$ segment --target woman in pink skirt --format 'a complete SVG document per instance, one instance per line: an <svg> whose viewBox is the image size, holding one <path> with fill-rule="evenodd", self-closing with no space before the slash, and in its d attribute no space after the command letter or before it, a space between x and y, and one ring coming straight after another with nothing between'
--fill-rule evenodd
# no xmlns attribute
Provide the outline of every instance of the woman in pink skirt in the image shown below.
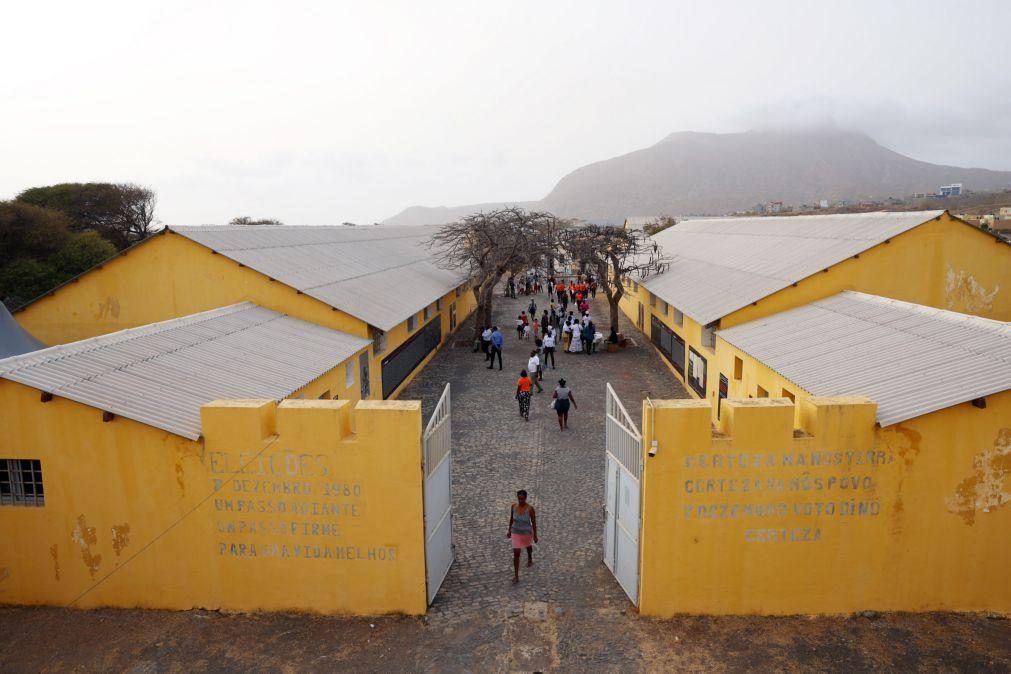
<svg viewBox="0 0 1011 674"><path fill-rule="evenodd" d="M533 566L532 555L533 544L538 542L535 508L527 503L527 491L522 489L517 492L517 503L511 505L509 527L507 536L511 541L513 551L514 583L519 582L519 568L522 549L526 549L528 558L527 567Z"/></svg>

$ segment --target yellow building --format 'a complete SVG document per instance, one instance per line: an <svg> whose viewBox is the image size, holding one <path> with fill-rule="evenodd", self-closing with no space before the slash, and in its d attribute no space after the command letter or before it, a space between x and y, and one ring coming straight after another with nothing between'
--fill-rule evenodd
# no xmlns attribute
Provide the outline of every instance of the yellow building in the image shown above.
<svg viewBox="0 0 1011 674"><path fill-rule="evenodd" d="M1011 248L1005 242L942 211L685 220L653 237L672 261L666 272L641 280L628 280L621 308L649 336L691 395L708 400L715 420L722 376L730 377L715 364L724 360L716 332L845 291L856 290L924 305L1006 321L1011 319Z"/></svg>
<svg viewBox="0 0 1011 674"><path fill-rule="evenodd" d="M715 372L726 373L727 397L719 396L715 428L707 401L659 401L643 411L643 445L657 441L658 450L643 458L640 611L651 616L684 613L844 613L865 610L902 611L992 611L1011 614L1011 585L1005 580L1011 557L1011 324L851 291L845 292L717 332Z"/></svg>
<svg viewBox="0 0 1011 674"><path fill-rule="evenodd" d="M246 302L49 348L0 361L0 595L2 603L185 609L199 607L244 610L306 610L330 613L424 613L427 605L421 409L418 402L348 401L357 397L353 365L373 344L363 336L344 333ZM142 247L110 265L125 266L131 256L156 255L156 246ZM127 304L131 316L142 310Z"/></svg>
<svg viewBox="0 0 1011 674"><path fill-rule="evenodd" d="M247 301L319 325L369 339L373 345L355 363L358 388L345 391L350 399L395 398L475 306L473 294L465 285L462 273L439 268L426 244L434 228L360 227L209 226L168 228L14 312L18 322L45 344L61 344Z"/></svg>

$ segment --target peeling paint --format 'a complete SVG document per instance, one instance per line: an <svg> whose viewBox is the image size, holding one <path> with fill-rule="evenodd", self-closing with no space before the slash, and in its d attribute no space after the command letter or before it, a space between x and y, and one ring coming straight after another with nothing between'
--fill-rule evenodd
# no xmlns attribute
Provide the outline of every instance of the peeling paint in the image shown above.
<svg viewBox="0 0 1011 674"><path fill-rule="evenodd" d="M50 548L50 554L53 560L55 580L58 581L60 580L60 568L58 556L58 544L54 544Z"/></svg>
<svg viewBox="0 0 1011 674"><path fill-rule="evenodd" d="M119 525L114 525L111 530L112 532L112 546L117 556L120 556L121 552L129 545L130 539L129 541L130 526L127 522Z"/></svg>
<svg viewBox="0 0 1011 674"><path fill-rule="evenodd" d="M992 311L994 300L1000 289L999 283L990 292L971 275L964 271L956 271L949 266L947 271L945 283L945 300L947 309L973 313L981 313L987 311Z"/></svg>
<svg viewBox="0 0 1011 674"><path fill-rule="evenodd" d="M992 448L979 453L973 458L974 474L958 484L954 494L945 498L948 511L960 515L967 525L973 525L978 510L984 513L1011 503L1011 485L1007 484L1011 469L1011 428L1003 428L998 433Z"/></svg>
<svg viewBox="0 0 1011 674"><path fill-rule="evenodd" d="M82 514L77 517L77 524L72 533L72 541L80 547L82 555L82 559L92 578L97 574L102 558L100 554L97 555L92 553L91 546L97 544L97 533L96 528L87 526L85 515Z"/></svg>

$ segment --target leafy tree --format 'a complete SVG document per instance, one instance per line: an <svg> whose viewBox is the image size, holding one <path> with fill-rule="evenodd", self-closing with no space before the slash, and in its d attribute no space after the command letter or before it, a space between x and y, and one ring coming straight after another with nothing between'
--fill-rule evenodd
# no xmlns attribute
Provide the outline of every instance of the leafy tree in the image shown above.
<svg viewBox="0 0 1011 674"><path fill-rule="evenodd" d="M25 203L15 202L0 202L0 267L20 258L29 258L44 259L62 249L70 238L70 221L63 213Z"/></svg>
<svg viewBox="0 0 1011 674"><path fill-rule="evenodd" d="M15 201L0 203L0 301L12 309L44 294L61 283L85 271L116 253L116 248L93 231L71 233L69 218L62 212Z"/></svg>
<svg viewBox="0 0 1011 674"><path fill-rule="evenodd" d="M132 184L92 183L64 183L50 186L32 188L24 191L16 197L17 201L63 212L70 219L70 230L76 232L94 230L120 250L124 249L148 236L152 230L156 200L154 192L147 188Z"/></svg>
<svg viewBox="0 0 1011 674"><path fill-rule="evenodd" d="M72 235L66 245L51 258L51 262L56 271L64 278L68 279L78 275L116 254L116 247L92 231Z"/></svg>
<svg viewBox="0 0 1011 674"><path fill-rule="evenodd" d="M634 276L641 279L665 271L670 261L644 231L599 225L588 225L565 229L562 234L562 246L575 260L591 269L608 301L610 312L610 328L618 330L619 303L624 294L624 281Z"/></svg>
<svg viewBox="0 0 1011 674"><path fill-rule="evenodd" d="M284 223L275 219L254 219L247 216L240 216L232 219L229 223L231 225L248 225L252 226L265 225L283 225Z"/></svg>
<svg viewBox="0 0 1011 674"><path fill-rule="evenodd" d="M656 222L645 225L643 229L645 233L652 236L676 224L677 222L674 218L668 215L664 215L657 218Z"/></svg>
<svg viewBox="0 0 1011 674"><path fill-rule="evenodd" d="M557 253L558 234L562 223L553 215L546 212L528 211L518 207L508 207L485 212L476 213L444 226L431 239L429 245L436 250L440 264L446 268L465 271L477 303L475 314L474 337L478 339L483 326L492 324L492 305L494 289L506 273L518 273L530 268L542 266L548 258Z"/></svg>

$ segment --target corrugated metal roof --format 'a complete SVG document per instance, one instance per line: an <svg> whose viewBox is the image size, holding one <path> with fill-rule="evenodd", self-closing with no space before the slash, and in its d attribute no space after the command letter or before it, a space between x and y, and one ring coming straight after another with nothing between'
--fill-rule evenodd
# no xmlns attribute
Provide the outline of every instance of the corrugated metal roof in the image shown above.
<svg viewBox="0 0 1011 674"><path fill-rule="evenodd" d="M176 232L229 258L383 330L389 330L459 286L466 279L463 273L440 268L426 244L438 226L401 227L382 226L368 227L327 226L323 227L281 226L199 226L171 228Z"/></svg>
<svg viewBox="0 0 1011 674"><path fill-rule="evenodd" d="M223 308L127 330L0 360L0 377L20 383L192 439L200 437L200 406L212 400L239 398L283 399L330 370L369 344L368 340L300 320L246 302Z"/></svg>
<svg viewBox="0 0 1011 674"><path fill-rule="evenodd" d="M648 290L701 324L706 325L786 287L942 214L939 210L916 212L886 212L808 216L733 218L686 220L655 235L654 239L672 261L667 271L641 282Z"/></svg>
<svg viewBox="0 0 1011 674"><path fill-rule="evenodd" d="M717 332L722 339L752 356L813 395L864 395L877 402L877 420L883 427L967 401L1011 389L1011 324L851 291L846 291L804 306Z"/></svg>
<svg viewBox="0 0 1011 674"><path fill-rule="evenodd" d="M22 354L44 348L44 344L36 339L21 326L12 316L4 305L0 302L0 359Z"/></svg>

